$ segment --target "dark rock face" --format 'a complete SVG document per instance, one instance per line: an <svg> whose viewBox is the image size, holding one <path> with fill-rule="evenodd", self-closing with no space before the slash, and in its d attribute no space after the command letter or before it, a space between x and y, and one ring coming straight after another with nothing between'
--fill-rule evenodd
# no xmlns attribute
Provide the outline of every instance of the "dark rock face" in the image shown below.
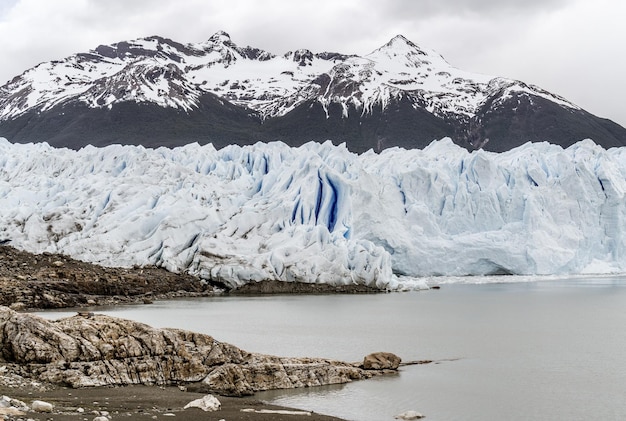
<svg viewBox="0 0 626 421"><path fill-rule="evenodd" d="M567 147L581 140L589 138L606 149L614 147L626 146L625 129L610 120L599 118L583 110L578 110L562 107L541 97L525 95L514 94L503 103L495 107L490 103L485 104L477 115L466 127L481 134L472 139L472 145L469 138L461 136L455 139L456 143L463 144L470 149L481 147L486 150L496 152L503 152L528 142L547 142Z"/></svg>
<svg viewBox="0 0 626 421"><path fill-rule="evenodd" d="M233 143L252 144L261 139L254 136L260 126L258 119L251 117L247 111L227 103L223 105L215 96L207 94L201 100L198 109L189 112L147 103L124 102L110 108L92 108L76 103L60 106L46 113L30 112L13 120L0 123L0 135L14 142L21 143L47 141L51 146L78 149L89 144L96 146L104 146L114 144L129 144L156 147L162 146L173 147L195 142L202 144L212 143L219 148Z"/></svg>
<svg viewBox="0 0 626 421"><path fill-rule="evenodd" d="M96 146L105 146L118 143L140 145L147 147L175 147L194 142L201 144L211 143L218 149L231 144L247 145L262 141L282 141L291 146L299 146L311 141L322 142L329 140L336 144L346 143L349 150L359 153L372 149L377 152L396 145L408 149L425 147L434 140L453 135L455 131L454 126L423 110L412 108L408 102L391 103L386 113L378 111L358 117L361 113L352 107L350 114L355 118L343 118L340 104L331 104L327 114L319 103L311 102L296 108L285 116L262 121L249 112L234 105L218 100L210 94L202 98L200 108L189 112L165 108L151 104L123 103L110 108L91 108L78 104L72 104L44 114L32 112L7 122L0 122L0 136L18 143L45 141L53 146L79 149L89 144Z"/></svg>
<svg viewBox="0 0 626 421"><path fill-rule="evenodd" d="M415 109L406 98L402 100L391 102L385 111L374 109L371 113L363 114L353 106L348 108L348 118L344 117L341 105L336 103L330 103L327 114L319 103L314 101L298 107L283 117L268 120L264 122L264 128L273 134L273 138L280 140L292 146L299 146L309 141L323 142L329 140L336 144L345 143L350 151L361 153L371 149L378 152L390 147L399 146L408 149L423 148L433 141L454 134L454 126L422 109Z"/></svg>
<svg viewBox="0 0 626 421"><path fill-rule="evenodd" d="M473 119L442 118L414 106L407 98L391 101L385 110L376 109L366 115L351 106L346 117L340 104L329 104L327 113L318 102L314 101L301 105L283 116L263 120L252 112L209 94L201 98L199 108L189 111L163 107L153 104L129 102L117 104L110 108L90 108L81 104L70 104L56 107L46 113L30 112L9 121L0 121L0 136L18 143L45 141L53 146L79 149L87 145L102 146L119 143L141 145L148 147L175 147L194 142L202 144L212 143L218 149L231 144L245 145L280 140L291 146L299 146L310 141L323 142L330 139L334 144L346 143L349 150L359 153L372 149L377 152L396 146L408 149L423 148L434 140L449 136L456 143L470 150L481 148L492 152L502 152L529 142L545 141L567 147L580 140L590 138L605 148L626 146L626 129L609 120L599 118L585 111L563 108L540 97L532 97L532 107L528 96L513 97L494 109L487 103Z"/></svg>

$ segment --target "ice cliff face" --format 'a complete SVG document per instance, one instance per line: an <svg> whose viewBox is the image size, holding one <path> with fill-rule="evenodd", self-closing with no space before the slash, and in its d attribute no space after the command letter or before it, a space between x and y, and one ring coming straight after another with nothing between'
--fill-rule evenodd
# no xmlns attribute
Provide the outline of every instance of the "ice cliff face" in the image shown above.
<svg viewBox="0 0 626 421"><path fill-rule="evenodd" d="M421 150L389 149L380 154L355 155L340 145L310 143L295 149L278 142L220 149L194 144L175 149L148 149L130 146L88 147L78 151L52 148L45 144L17 145L0 139L0 239L9 239L14 246L37 252L59 252L106 265L160 265L175 271L188 271L206 279L219 280L233 286L266 279L342 284L357 283L392 289L421 285L410 278L436 275L523 274L572 274L586 272L620 272L626 270L626 149L603 149L587 139L566 149L545 143L529 144L502 154L481 151L469 152L444 138Z"/></svg>

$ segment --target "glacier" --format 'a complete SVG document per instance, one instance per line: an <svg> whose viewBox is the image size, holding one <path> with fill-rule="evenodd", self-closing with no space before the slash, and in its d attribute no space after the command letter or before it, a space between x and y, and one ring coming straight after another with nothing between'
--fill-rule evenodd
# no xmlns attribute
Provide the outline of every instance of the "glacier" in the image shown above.
<svg viewBox="0 0 626 421"><path fill-rule="evenodd" d="M0 137L0 237L15 247L37 253L61 253L86 261L109 266L158 265L171 271L188 273L232 287L264 280L295 281L341 285L363 284L389 290L424 288L436 276L503 275L562 275L624 272L626 268L626 150L620 147L606 150L587 139L566 149L546 143L529 143L505 153L469 152L447 139L436 140L422 150L388 149L378 154L370 151L360 155L349 152L344 145L309 143L295 149L279 142L216 149L211 145L192 144L173 149L115 145L102 148L89 146L77 151L54 148L45 143L13 144Z"/></svg>

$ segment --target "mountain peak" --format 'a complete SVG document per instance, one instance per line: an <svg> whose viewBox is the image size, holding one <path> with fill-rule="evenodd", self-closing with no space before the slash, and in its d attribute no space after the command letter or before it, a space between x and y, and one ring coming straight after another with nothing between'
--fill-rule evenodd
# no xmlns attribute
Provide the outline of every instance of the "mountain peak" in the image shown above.
<svg viewBox="0 0 626 421"><path fill-rule="evenodd" d="M212 49L216 48L220 49L226 47L232 49L237 49L236 45L231 39L230 35L224 31L219 31L214 34L205 42L199 45Z"/></svg>
<svg viewBox="0 0 626 421"><path fill-rule="evenodd" d="M401 66L412 68L419 68L426 65L437 63L437 67L443 69L449 67L449 64L436 52L423 49L402 35L397 35L384 45L364 57L380 64L385 63L393 67Z"/></svg>
<svg viewBox="0 0 626 421"><path fill-rule="evenodd" d="M388 45L392 45L397 43L401 43L413 46L415 46L416 45L407 38L401 34L399 34L395 36L386 44Z"/></svg>
<svg viewBox="0 0 626 421"><path fill-rule="evenodd" d="M209 38L209 41L214 42L224 42L231 41L230 35L226 32L222 30L218 31Z"/></svg>
<svg viewBox="0 0 626 421"><path fill-rule="evenodd" d="M221 61L224 66L227 67L245 55L245 51L237 46L231 39L229 34L221 30L214 34L205 42L199 45L205 52L209 53L213 52L218 54L220 58L216 61Z"/></svg>
<svg viewBox="0 0 626 421"><path fill-rule="evenodd" d="M381 47L374 51L379 51L392 50L396 51L403 50L401 51L413 50L417 50L419 53L426 54L422 49L404 36L400 34L398 34L385 44Z"/></svg>

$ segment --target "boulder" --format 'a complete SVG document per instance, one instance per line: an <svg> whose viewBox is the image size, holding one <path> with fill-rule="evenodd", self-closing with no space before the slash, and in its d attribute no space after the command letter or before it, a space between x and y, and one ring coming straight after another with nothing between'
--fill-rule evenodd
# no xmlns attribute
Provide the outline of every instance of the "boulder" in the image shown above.
<svg viewBox="0 0 626 421"><path fill-rule="evenodd" d="M204 411L218 411L221 407L221 403L217 398L212 395L207 395L203 397L190 402L186 405L185 405L183 409L196 408L202 409Z"/></svg>
<svg viewBox="0 0 626 421"><path fill-rule="evenodd" d="M395 370L398 368L401 361L401 358L396 355L392 353L384 352L377 352L368 355L364 358L362 366L366 370L383 370L388 369Z"/></svg>
<svg viewBox="0 0 626 421"><path fill-rule="evenodd" d="M53 410L54 406L50 403L44 401L36 400L31 403L31 407L32 411L36 412L45 413L51 413Z"/></svg>

